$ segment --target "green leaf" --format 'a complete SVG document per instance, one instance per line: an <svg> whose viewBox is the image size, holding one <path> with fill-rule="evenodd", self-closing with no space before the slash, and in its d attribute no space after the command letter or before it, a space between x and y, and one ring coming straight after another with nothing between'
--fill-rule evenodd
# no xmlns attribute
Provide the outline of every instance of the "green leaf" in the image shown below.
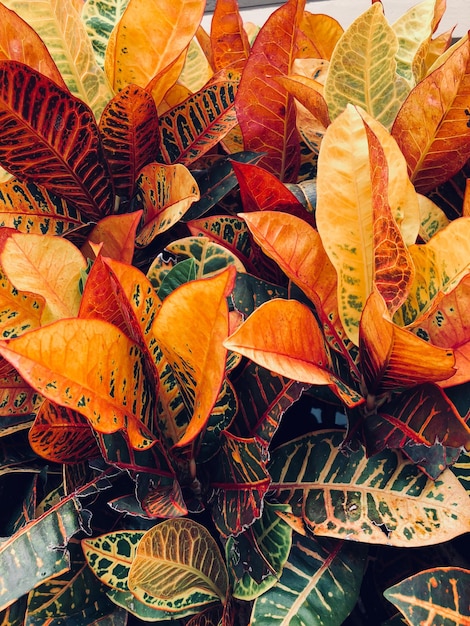
<svg viewBox="0 0 470 626"><path fill-rule="evenodd" d="M194 258L188 258L178 263L165 275L157 292L158 296L162 300L179 286L192 280L196 280L196 263Z"/></svg>
<svg viewBox="0 0 470 626"><path fill-rule="evenodd" d="M435 482L429 479L413 464L405 460L399 452L387 450L368 459L362 446L349 453L341 448L344 434L340 431L321 431L295 439L274 450L269 468L272 479L272 487L279 501L292 504L293 523L301 521L308 531L327 536L402 547L432 545L449 540L468 531L470 520L468 495L451 470L445 470Z"/></svg>
<svg viewBox="0 0 470 626"><path fill-rule="evenodd" d="M419 626L426 623L439 624L454 624L458 626L465 626L470 623L470 605L468 601L468 592L470 588L470 570L457 567L442 567L429 569L412 576L389 588L384 592L384 596L398 608L405 617L409 626Z"/></svg>
<svg viewBox="0 0 470 626"><path fill-rule="evenodd" d="M344 621L355 605L362 580L366 557L365 547L359 544L304 537L296 535L293 542L293 546L279 582L255 601L251 622L255 626L336 626Z"/></svg>
<svg viewBox="0 0 470 626"><path fill-rule="evenodd" d="M166 611L162 608L158 608L158 601L152 607L137 600L133 594L129 591L125 591L118 589L111 589L107 592L107 596L118 606L123 608L129 613L137 617L145 622L154 622L167 624L170 619L172 624L180 623L177 618L182 618L192 614L193 609L183 609L177 612L171 611ZM165 603L161 602L162 606Z"/></svg>
<svg viewBox="0 0 470 626"><path fill-rule="evenodd" d="M87 0L84 4L81 13L81 18L85 25L88 36L92 43L96 61L101 68L104 68L104 61L106 49L112 31L118 22L130 0Z"/></svg>

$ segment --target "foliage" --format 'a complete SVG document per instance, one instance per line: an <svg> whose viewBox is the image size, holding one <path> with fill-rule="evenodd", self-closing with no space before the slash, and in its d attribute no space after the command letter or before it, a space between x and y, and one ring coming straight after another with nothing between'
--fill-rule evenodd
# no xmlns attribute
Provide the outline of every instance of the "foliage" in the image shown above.
<svg viewBox="0 0 470 626"><path fill-rule="evenodd" d="M306 12L303 0L287 0L256 34L242 20L235 0L218 0L209 34L200 27L204 0L36 0L0 2L0 166L0 396L0 625L78 624L88 626L170 622L192 626L406 623L469 623L470 556L463 542L469 530L470 238L470 41L436 33L446 0L424 0L394 24L387 22L381 2L374 2L346 31L329 16Z"/></svg>

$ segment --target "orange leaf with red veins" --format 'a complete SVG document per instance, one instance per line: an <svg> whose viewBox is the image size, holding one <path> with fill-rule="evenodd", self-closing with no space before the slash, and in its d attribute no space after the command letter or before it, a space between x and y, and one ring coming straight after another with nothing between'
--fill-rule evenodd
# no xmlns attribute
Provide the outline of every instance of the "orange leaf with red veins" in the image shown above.
<svg viewBox="0 0 470 626"><path fill-rule="evenodd" d="M83 462L100 455L99 449L93 432L86 418L79 413L66 407L62 407L46 400L41 406L36 415L35 421L28 434L30 444L35 453L41 457L56 463L74 463Z"/></svg>
<svg viewBox="0 0 470 626"><path fill-rule="evenodd" d="M14 11L9 9L0 2L0 59L19 61L40 72L52 80L63 88L68 89L61 74L43 41L33 28L26 22Z"/></svg>
<svg viewBox="0 0 470 626"><path fill-rule="evenodd" d="M245 150L267 153L260 162L268 171L275 174L284 182L296 182L298 172L300 165L300 146L297 128L294 99L284 87L275 79L279 76L289 75L296 52L296 34L303 14L304 0L288 0L288 2L272 13L258 34L243 72L235 102L238 121L242 132Z"/></svg>
<svg viewBox="0 0 470 626"><path fill-rule="evenodd" d="M305 11L299 28L309 43L301 40L305 47L300 50L299 56L303 58L318 58L330 60L334 49L344 30L337 20L327 15L321 14L316 14Z"/></svg>
<svg viewBox="0 0 470 626"><path fill-rule="evenodd" d="M365 121L364 122L369 148L371 171L372 203L372 220L374 253L373 257L374 269L374 284L385 301L391 316L405 301L414 277L414 268L413 261L392 213L388 200L388 165L384 150L377 137Z"/></svg>
<svg viewBox="0 0 470 626"><path fill-rule="evenodd" d="M11 340L0 342L0 352L17 370L29 384L46 398L64 407L75 410L84 415L97 432L110 433L125 429L132 448L145 448L152 445L154 438L148 426L153 419L154 405L153 392L144 376L144 357L138 345L111 324L98 319L63 319Z"/></svg>
<svg viewBox="0 0 470 626"><path fill-rule="evenodd" d="M287 77L285 76L277 77L278 82L284 86L290 94L296 98L312 115L318 119L325 128L330 124L330 120L328 111L328 107L323 96L316 87L316 81L310 78L300 75L293 74Z"/></svg>
<svg viewBox="0 0 470 626"><path fill-rule="evenodd" d="M470 98L470 42L468 38L435 69L414 87L398 112L391 131L407 161L410 177L418 191L425 194L448 180L461 169L470 157L470 128L468 124L469 118L467 114Z"/></svg>
<svg viewBox="0 0 470 626"><path fill-rule="evenodd" d="M139 177L137 184L140 190L144 205L144 225L136 239L137 246L146 246L159 234L165 231L178 222L190 207L194 201L198 200L200 196L198 186L194 178L187 168L183 164L169 165L153 163L143 168Z"/></svg>
<svg viewBox="0 0 470 626"><path fill-rule="evenodd" d="M461 384L470 380L470 321L468 315L470 304L470 276L466 275L460 282L454 290L447 294L440 293L434 300L430 309L407 328L419 336L437 346L454 349L456 360L455 364L456 372L452 378L440 383L443 387Z"/></svg>
<svg viewBox="0 0 470 626"><path fill-rule="evenodd" d="M41 320L41 324L45 324L57 319L76 316L79 308L81 296L79 285L82 272L86 270L86 261L78 249L66 239L52 236L12 232L6 239L0 254L0 262L9 279L18 290L27 291L40 296L45 299L45 307Z"/></svg>
<svg viewBox="0 0 470 626"><path fill-rule="evenodd" d="M250 53L250 46L248 38L243 26L243 21L239 12L237 0L217 0L211 22L210 40L211 48L211 64L215 72L233 64L234 65L243 67Z"/></svg>
<svg viewBox="0 0 470 626"><path fill-rule="evenodd" d="M360 357L364 379L369 396L373 397L381 392L411 387L426 382L436 382L451 379L455 372L455 359L453 351L435 346L421 339L408 330L397 326L389 319L384 299L376 292L372 292L367 301L361 317L360 328Z"/></svg>
<svg viewBox="0 0 470 626"><path fill-rule="evenodd" d="M98 245L102 244L100 251L102 255L127 263L131 263L134 255L135 247L134 245L136 234L143 212L140 210L135 212L108 216L99 221L90 234L87 241L82 248L83 255L91 259L96 257L89 243Z"/></svg>
<svg viewBox="0 0 470 626"><path fill-rule="evenodd" d="M153 326L153 333L179 384L186 406L193 414L184 436L175 445L179 447L189 444L202 432L206 425L218 396L224 379L227 351L223 344L228 334L229 318L227 298L233 288L236 271L232 265L228 269L210 278L191 281L182 285L169 294L163 302Z"/></svg>

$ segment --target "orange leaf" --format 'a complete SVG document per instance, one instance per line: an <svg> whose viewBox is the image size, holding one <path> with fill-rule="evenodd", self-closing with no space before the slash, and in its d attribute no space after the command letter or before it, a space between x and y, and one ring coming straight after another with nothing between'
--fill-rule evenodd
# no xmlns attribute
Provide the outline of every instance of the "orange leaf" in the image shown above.
<svg viewBox="0 0 470 626"><path fill-rule="evenodd" d="M274 11L258 34L243 72L235 103L239 124L242 131L245 150L268 153L259 163L276 175L284 182L296 182L300 161L300 149L299 138L296 126L295 105L292 97L282 85L275 79L279 76L289 75L295 54L295 44L297 29L303 13L304 0L289 0L286 4Z"/></svg>
<svg viewBox="0 0 470 626"><path fill-rule="evenodd" d="M86 243L82 248L82 254L91 259L96 258L90 244L103 244L100 250L102 255L127 263L131 263L133 258L136 233L143 212L140 210L135 212L108 216L100 220L90 234Z"/></svg>
<svg viewBox="0 0 470 626"><path fill-rule="evenodd" d="M52 236L13 232L6 240L0 255L0 261L9 279L17 289L30 292L41 296L46 301L41 323L45 324L57 319L67 317L74 317L78 312L81 295L79 289L79 281L82 273L86 268L86 262L83 256L75 246L67 240Z"/></svg>
<svg viewBox="0 0 470 626"><path fill-rule="evenodd" d="M437 347L419 338L408 330L397 326L389 319L385 304L381 296L376 292L372 292L367 301L361 317L360 328L360 355L363 373L368 393L372 397L383 391L409 387L426 382L437 382L449 379L454 375L455 356L452 350Z"/></svg>
<svg viewBox="0 0 470 626"><path fill-rule="evenodd" d="M27 292L17 290L0 268L0 336L5 339L14 337L40 326L44 308L44 299L40 296Z"/></svg>
<svg viewBox="0 0 470 626"><path fill-rule="evenodd" d="M325 128L330 124L330 121L327 104L321 93L315 88L316 82L312 79L301 75L293 74L288 77L284 76L277 77L278 82L308 110L312 115L318 119Z"/></svg>
<svg viewBox="0 0 470 626"><path fill-rule="evenodd" d="M229 324L227 297L233 288L236 272L231 265L228 269L210 278L191 281L180 286L167 296L153 325L153 332L180 385L180 390L188 407L192 412L191 420L185 433L176 446L183 446L191 443L204 428L216 401L224 379L226 358L226 349L223 345L223 340L227 337Z"/></svg>
<svg viewBox="0 0 470 626"><path fill-rule="evenodd" d="M143 373L143 355L136 344L111 324L97 319L63 319L8 341L0 342L0 352L18 371L28 383L46 398L60 405L77 411L85 415L95 430L104 433L112 433L122 429L126 429L131 445L135 448L145 448L152 445L153 437L146 424L153 416L152 398Z"/></svg>
<svg viewBox="0 0 470 626"><path fill-rule="evenodd" d="M304 10L304 12L300 26L301 32L305 35L308 43L303 42L305 46L298 55L304 58L317 58L329 60L337 43L344 31L340 24L333 18L327 15L319 14L314 14Z"/></svg>
<svg viewBox="0 0 470 626"><path fill-rule="evenodd" d="M232 65L243 66L248 58L250 50L250 45L245 31L243 27L243 21L239 12L237 0L217 0L211 22L210 40L211 48L211 64L215 72L216 71Z"/></svg>
<svg viewBox="0 0 470 626"><path fill-rule="evenodd" d="M470 42L467 38L433 71L415 86L399 111L392 128L392 133L407 160L410 176L417 190L424 194L445 182L460 170L470 157L470 128L468 124L469 118L465 112L468 108L470 96Z"/></svg>
<svg viewBox="0 0 470 626"><path fill-rule="evenodd" d="M38 406L43 399L37 391L30 386L4 359L1 360L13 370L5 376L3 370L0 374L0 416L24 415L32 414L36 411ZM2 425L2 436L7 434ZM2 370L5 369L2 362Z"/></svg>

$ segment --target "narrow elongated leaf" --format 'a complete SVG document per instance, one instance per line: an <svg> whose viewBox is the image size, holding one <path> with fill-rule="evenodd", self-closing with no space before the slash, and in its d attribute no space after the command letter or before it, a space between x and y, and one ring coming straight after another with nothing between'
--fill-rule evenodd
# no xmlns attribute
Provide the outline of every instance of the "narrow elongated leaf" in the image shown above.
<svg viewBox="0 0 470 626"><path fill-rule="evenodd" d="M28 291L37 295L44 300L45 305L41 318L41 324L45 324L60 318L73 317L78 313L80 300L79 281L81 274L86 268L86 262L79 250L67 240L57 237L13 232L7 239L0 254L0 258L2 266L12 284L21 291Z"/></svg>
<svg viewBox="0 0 470 626"><path fill-rule="evenodd" d="M398 608L411 626L417 626L431 620L435 623L451 623L457 626L465 626L470 623L470 606L468 600L468 590L470 583L470 570L457 567L440 567L426 570L418 573L385 590L384 596Z"/></svg>
<svg viewBox="0 0 470 626"><path fill-rule="evenodd" d="M226 349L222 343L228 334L228 312L227 297L232 290L236 272L232 266L211 278L189 282L173 291L165 300L153 325L153 332L178 381L186 405L193 415L184 435L176 445L183 446L189 443L204 429L221 387L225 371Z"/></svg>
<svg viewBox="0 0 470 626"><path fill-rule="evenodd" d="M431 545L445 541L469 531L468 494L450 470L445 470L436 482L429 479L413 464L404 460L400 453L387 450L368 459L362 446L350 454L340 450L344 434L339 431L322 431L296 439L283 445L273 452L269 469L272 479L272 487L279 501L291 504L294 517L301 520L313 534L402 547Z"/></svg>
<svg viewBox="0 0 470 626"><path fill-rule="evenodd" d="M226 69L213 76L210 82L199 91L165 113L159 120L161 156L166 164L179 163L185 165L189 165L205 154L227 135L226 134L238 123L234 108L234 103L239 81L239 74L234 70Z"/></svg>
<svg viewBox="0 0 470 626"><path fill-rule="evenodd" d="M255 626L293 626L299 624L308 624L314 626L334 626L343 622L354 607L358 596L366 559L366 552L363 546L342 541L332 542L324 539L310 538L295 535L291 551L279 582L255 601L251 622Z"/></svg>
<svg viewBox="0 0 470 626"><path fill-rule="evenodd" d="M92 112L86 104L28 66L12 61L0 61L0 124L3 130L0 142L0 162L8 171L22 180L29 180L64 198L74 204L84 215L98 218L111 211L113 191L108 166L104 159L98 130Z"/></svg>
<svg viewBox="0 0 470 626"><path fill-rule="evenodd" d="M152 412L152 393L148 386L143 374L143 355L137 345L111 324L98 320L76 319L69 318L53 323L17 338L1 344L0 351L4 357L8 359L30 384L47 398L61 405L78 411L86 416L94 428L100 432L110 433L126 427L132 446L145 447L152 445L153 437L146 425Z"/></svg>
<svg viewBox="0 0 470 626"><path fill-rule="evenodd" d="M352 23L342 36L335 48L330 61L330 66L324 88L324 96L328 105L330 118L334 120L350 104L360 106L387 128L391 127L396 115L409 91L408 83L397 73L397 64L395 57L398 50L397 37L385 19L382 4L376 1L358 18Z"/></svg>
<svg viewBox="0 0 470 626"><path fill-rule="evenodd" d="M18 61L25 64L37 70L55 82L62 87L67 87L59 70L53 60L44 42L33 28L19 16L17 12L8 9L3 2L0 6L0 22L1 26L0 35L0 58Z"/></svg>
<svg viewBox="0 0 470 626"><path fill-rule="evenodd" d="M215 71L222 69L228 66L238 66L243 67L249 55L250 50L250 46L248 38L243 26L243 21L238 9L238 4L237 0L222 0L216 3L213 15L212 14L210 37L212 65Z"/></svg>
<svg viewBox="0 0 470 626"><path fill-rule="evenodd" d="M461 169L470 157L470 129L465 111L468 107L470 92L470 42L467 38L443 63L418 83L404 103L393 125L392 133L406 158L411 179L419 192L426 193L448 180Z"/></svg>
<svg viewBox="0 0 470 626"><path fill-rule="evenodd" d="M166 0L157 4L149 3L144 0L130 0L115 29L113 45L107 47L105 61L106 73L116 92L130 84L136 84L144 88L158 74L170 66L185 50L195 34L204 12L205 2L201 0ZM161 19L161 14L165 14L165 20Z"/></svg>
<svg viewBox="0 0 470 626"><path fill-rule="evenodd" d="M153 98L142 88L135 85L129 85L124 88L107 104L101 116L99 125L105 154L111 169L115 190L118 195L128 199L132 197L137 176L142 168L149 163L155 160L158 152L158 120L156 107Z"/></svg>
<svg viewBox="0 0 470 626"><path fill-rule="evenodd" d="M14 228L24 233L47 234L63 236L70 234L84 224L85 220L72 204L68 204L64 199L50 193L43 187L39 186L32 182L22 182L14 177L0 185L0 225L5 227Z"/></svg>
<svg viewBox="0 0 470 626"><path fill-rule="evenodd" d="M147 531L137 546L137 554L131 566L128 581L129 590L140 600L146 602L146 596L167 601L170 606L174 606L177 601L185 600L187 606L191 596L199 596L199 604L204 605L219 599L224 600L228 590L228 577L224 562L216 542L205 527L190 519L181 518L173 520L167 520Z"/></svg>
<svg viewBox="0 0 470 626"><path fill-rule="evenodd" d="M59 70L62 77L72 93L90 106L94 113L96 119L98 119L105 105L111 98L113 94L103 72L96 62L91 44L80 16L73 4L73 0L36 0L26 3L21 0L6 0L3 4L17 13L32 27L45 43Z"/></svg>
<svg viewBox="0 0 470 626"><path fill-rule="evenodd" d="M243 72L236 100L237 117L243 136L245 150L267 153L260 163L269 171L276 174L282 182L296 182L300 161L300 147L296 124L295 106L293 98L281 84L277 81L275 77L290 74L291 68L295 53L295 40L305 4L302 0L290 0L272 13L258 34ZM276 45L271 45L274 40Z"/></svg>

